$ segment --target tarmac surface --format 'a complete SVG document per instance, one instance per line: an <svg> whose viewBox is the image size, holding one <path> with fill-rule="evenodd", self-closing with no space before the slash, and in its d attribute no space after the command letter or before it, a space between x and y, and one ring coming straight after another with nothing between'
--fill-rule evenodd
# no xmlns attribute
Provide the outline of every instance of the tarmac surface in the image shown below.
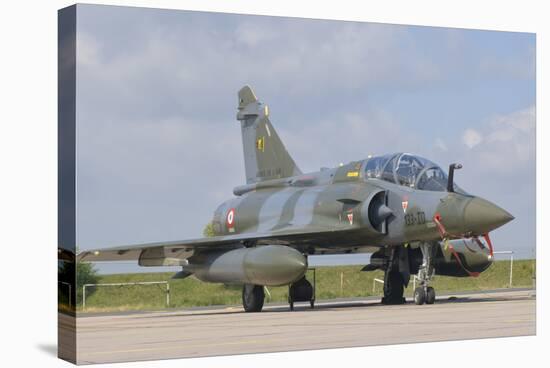
<svg viewBox="0 0 550 368"><path fill-rule="evenodd" d="M76 324L77 334L77 363L84 364L251 353L320 349L497 337L534 335L536 331L536 301L533 290L512 290L504 291L483 292L439 297L435 304L417 306L408 301L406 305L392 306L381 305L378 298L371 298L318 302L313 310L305 303L296 303L295 311L290 312L287 305L267 305L262 313L245 313L240 307L199 308L153 312L135 312L107 314L79 314ZM75 318L59 313L60 326L74 326L69 322Z"/></svg>

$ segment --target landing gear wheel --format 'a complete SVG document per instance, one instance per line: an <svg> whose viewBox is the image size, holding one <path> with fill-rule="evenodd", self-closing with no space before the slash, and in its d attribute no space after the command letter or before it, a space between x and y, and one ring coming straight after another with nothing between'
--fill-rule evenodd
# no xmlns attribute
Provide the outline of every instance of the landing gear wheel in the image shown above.
<svg viewBox="0 0 550 368"><path fill-rule="evenodd" d="M421 305L425 303L426 301L426 293L423 287L417 287L414 292L414 301L416 305Z"/></svg>
<svg viewBox="0 0 550 368"><path fill-rule="evenodd" d="M310 302L311 308L315 307L314 306L314 290L311 283L304 276L299 280L291 284L289 288L288 301L290 306L290 310L293 311L295 302Z"/></svg>
<svg viewBox="0 0 550 368"><path fill-rule="evenodd" d="M260 312L263 307L265 294L264 293L264 287L259 285L243 284L242 299L243 305L245 312Z"/></svg>
<svg viewBox="0 0 550 368"><path fill-rule="evenodd" d="M435 301L435 291L432 287L428 286L432 279L435 273L433 262L436 250L439 249L437 243L420 243L420 249L422 253L422 263L419 268L417 277L420 286L414 290L414 300L416 305L429 304L433 304Z"/></svg>
<svg viewBox="0 0 550 368"><path fill-rule="evenodd" d="M382 304L389 305L397 305L405 303L405 298L403 297L404 289L404 285L402 276L400 272L396 271L386 271L384 287L384 296L382 299Z"/></svg>
<svg viewBox="0 0 550 368"><path fill-rule="evenodd" d="M427 287L426 294L426 298L425 303L428 304L434 304L436 296L435 291L433 287Z"/></svg>
<svg viewBox="0 0 550 368"><path fill-rule="evenodd" d="M289 290L290 296L292 301L309 301L313 299L313 288L310 282L303 276L301 279L291 285Z"/></svg>

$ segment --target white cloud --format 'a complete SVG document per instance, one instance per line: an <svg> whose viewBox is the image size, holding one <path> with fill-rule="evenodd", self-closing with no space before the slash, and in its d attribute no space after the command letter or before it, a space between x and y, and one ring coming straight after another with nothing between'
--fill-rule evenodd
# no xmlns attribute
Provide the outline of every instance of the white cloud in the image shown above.
<svg viewBox="0 0 550 368"><path fill-rule="evenodd" d="M238 24L235 31L235 35L238 42L240 42L249 47L255 47L262 43L268 42L276 39L279 34L280 38L280 32L275 32L275 30L271 28L267 27L261 27L257 22L249 21L245 21L239 24Z"/></svg>
<svg viewBox="0 0 550 368"><path fill-rule="evenodd" d="M418 153L422 147L420 137L416 136L414 132L406 132L395 120L391 115L385 112L374 110L364 114L353 113L328 115L313 124L303 124L297 119L284 125L278 124L275 116L272 122L277 129L281 138L301 169L307 171L317 171L321 166L334 167L340 163L363 159L370 155L377 155L395 152L411 152Z"/></svg>
<svg viewBox="0 0 550 368"><path fill-rule="evenodd" d="M87 67L91 68L99 66L99 56L101 52L100 46L95 37L87 33L81 32L77 32L76 38L77 38L77 51L78 56L76 60L77 62L77 68Z"/></svg>
<svg viewBox="0 0 550 368"><path fill-rule="evenodd" d="M378 24L337 22L253 17L234 24L219 24L205 16L198 22L182 22L154 27L137 35L127 35L132 40L139 36L140 43L115 44L127 38L120 36L113 40L112 35L83 25L78 34L79 81L91 92L109 89L109 93L93 96L96 104L108 109L112 94L116 95L118 104L114 109L125 111L136 105L144 105L149 101L153 102L161 96L178 96L180 101L165 99L175 110L179 109L182 101L193 98L196 108L205 107L209 101L195 96L206 95L217 101L229 98L245 83L253 84L264 96L285 93L298 100L308 100L311 96L330 95L332 91L342 88L350 90L381 84L406 87L428 83L441 77L440 68L429 57L418 51L406 28ZM133 28L123 31L131 32Z"/></svg>
<svg viewBox="0 0 550 368"><path fill-rule="evenodd" d="M519 134L528 134L526 135L534 134L536 122L536 115L535 106L533 105L525 109L514 112L507 115L501 115L496 117L492 120L491 124L494 129L492 133L488 135L488 141L509 141Z"/></svg>
<svg viewBox="0 0 550 368"><path fill-rule="evenodd" d="M496 116L489 122L490 130L487 134L487 146L483 152L483 156L486 161L501 169L506 168L516 169L528 162L534 163L535 153L535 141L536 119L535 106L534 105L525 109L513 112L509 114Z"/></svg>
<svg viewBox="0 0 550 368"><path fill-rule="evenodd" d="M535 134L536 126L535 105L506 114L493 116L477 129L481 131L470 129L464 133L464 142L470 149L463 155L473 168L477 167L480 174L489 175L511 175L520 177L534 173L535 161L535 147L536 139Z"/></svg>
<svg viewBox="0 0 550 368"><path fill-rule="evenodd" d="M483 141L483 137L482 136L477 130L470 128L469 128L464 131L462 138L462 142L470 149L471 149L479 144Z"/></svg>
<svg viewBox="0 0 550 368"><path fill-rule="evenodd" d="M415 70L417 63L424 69L426 64L417 58L398 57L402 52L400 45L406 37L407 31L388 26L274 18L248 18L246 23L217 23L215 19L187 14L195 21L141 25L121 19L114 36L94 21L83 19L80 23L77 42L78 82L77 86L79 187L79 240L82 246L173 239L196 236L223 198L230 198L232 186L243 184L244 176L238 123L234 121L236 92L245 82L254 85L264 101L281 101L280 96L291 95L294 105L287 108L304 111L299 105L313 96L330 96L333 104L343 99L334 94L344 86L362 86L387 80L389 84L419 83L426 75ZM325 115L313 128L296 117L294 123L275 124L287 146L304 170L317 170L320 165L332 165L334 160L358 160L357 148L365 154L385 152L378 135L392 136L399 148L403 135L397 124L380 112L366 116L351 111L344 117L340 111L336 116ZM316 155L311 155L312 149L325 141L327 146ZM334 132L335 121L340 121L338 132Z"/></svg>
<svg viewBox="0 0 550 368"><path fill-rule="evenodd" d="M128 121L105 120L99 121L85 117L80 120L77 142L79 243L84 247L130 242L137 243L141 242L199 237L203 226L208 222L217 205L232 196L232 188L243 183L244 174L238 125L227 124L219 121L179 119Z"/></svg>
<svg viewBox="0 0 550 368"><path fill-rule="evenodd" d="M511 198L505 191L532 182L534 155L534 108L494 118L456 138L445 136L446 128L431 121L398 121L389 111L400 114L407 92L422 93L442 81L445 88L486 82L485 75L472 81L469 67L485 50L469 49L467 40L453 43L453 54L447 53L447 36L437 42L431 38L440 31L414 33L411 27L279 18L214 15L181 12L177 17L155 16L151 9L133 17L113 7L93 7L104 12L119 12L119 17L79 14L78 47L78 134L82 139L79 151L79 193L87 198L79 198L79 235L92 245L187 238L197 236L218 203L230 197L232 186L242 184L244 177L239 125L235 120L236 91L245 83L253 84L261 100L270 104L274 125L302 170L316 170L321 166L332 166L342 162L394 151L406 151L421 154L445 166L458 161L466 164L458 179L465 188L494 194L498 190L502 191L500 198ZM372 97L379 91L388 96L385 105ZM413 124L435 130L427 134ZM524 196L513 203L525 203ZM461 89L453 97L461 98Z"/></svg>

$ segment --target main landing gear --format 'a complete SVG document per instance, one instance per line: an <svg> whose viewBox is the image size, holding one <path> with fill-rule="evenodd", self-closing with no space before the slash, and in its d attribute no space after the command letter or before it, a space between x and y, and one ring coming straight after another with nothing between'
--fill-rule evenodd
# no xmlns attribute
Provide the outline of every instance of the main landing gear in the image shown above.
<svg viewBox="0 0 550 368"><path fill-rule="evenodd" d="M289 285L288 300L291 312L294 308L294 302L309 302L312 309L314 308L315 298L315 283L316 279L315 274L315 269L313 269L313 286L304 276L297 281ZM260 285L244 284L242 291L242 301L245 312L260 312L262 309L264 304L265 294L264 287Z"/></svg>
<svg viewBox="0 0 550 368"><path fill-rule="evenodd" d="M313 269L313 286L304 276L300 279L289 286L288 300L291 311L294 311L294 302L309 302L312 309L314 308L315 298L315 269Z"/></svg>
<svg viewBox="0 0 550 368"><path fill-rule="evenodd" d="M414 291L414 301L416 305L429 304L434 304L436 297L434 288L429 285L435 272L433 261L438 244L426 243L415 244L413 249L404 246L400 247L387 248L384 253L374 258L375 263L372 269L378 265L385 271L384 278L384 295L382 299L382 303L388 305L405 304L404 289L409 283L411 272L416 272L416 257L419 247L422 254L422 263L418 268L418 272L416 277L419 282L419 286ZM415 257L411 259L412 263L409 262L409 256ZM373 256L370 261L373 263Z"/></svg>
<svg viewBox="0 0 550 368"><path fill-rule="evenodd" d="M429 284L435 272L433 265L433 259L436 248L433 244L427 243L422 243L420 247L422 254L422 264L419 268L417 278L419 281L419 286L414 291L414 301L416 305L429 304L434 304L436 297L435 291L433 287L429 286Z"/></svg>
<svg viewBox="0 0 550 368"><path fill-rule="evenodd" d="M265 295L263 286L257 285L245 284L243 286L242 297L243 307L246 312L259 312L263 309Z"/></svg>
<svg viewBox="0 0 550 368"><path fill-rule="evenodd" d="M407 250L404 248L394 248L390 252L385 269L384 280L384 295L382 299L382 304L389 305L397 305L405 303L405 299L403 296L404 292L404 288L408 283L409 276L408 271L408 263ZM401 259L406 258L404 261Z"/></svg>

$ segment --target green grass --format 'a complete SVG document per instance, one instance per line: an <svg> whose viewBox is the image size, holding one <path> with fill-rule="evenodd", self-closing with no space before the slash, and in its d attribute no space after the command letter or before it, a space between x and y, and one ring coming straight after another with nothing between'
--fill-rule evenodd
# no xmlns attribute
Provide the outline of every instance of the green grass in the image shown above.
<svg viewBox="0 0 550 368"><path fill-rule="evenodd" d="M218 284L203 283L191 277L181 280L170 280L174 273L138 273L134 274L102 275L97 283L112 283L154 281L170 281L170 308L197 306L241 304L241 287ZM101 311L161 309L166 307L166 285L141 285L137 286L116 286L98 287L93 290L87 289L86 312ZM323 267L316 270L317 289L316 293L317 299L327 299L381 295L383 285L377 284L373 294L373 278L383 279L382 271L360 272L361 266L346 266L344 267ZM457 291L482 290L509 287L509 261L497 261L491 267L477 278L459 278L436 276L432 284L438 293ZM513 287L533 287L535 260L520 260L514 262L513 277ZM267 301L287 301L288 287L269 287L270 296ZM409 297L412 293L412 280L406 292ZM308 271L308 279L312 280L312 271ZM77 309L82 312L81 301Z"/></svg>

